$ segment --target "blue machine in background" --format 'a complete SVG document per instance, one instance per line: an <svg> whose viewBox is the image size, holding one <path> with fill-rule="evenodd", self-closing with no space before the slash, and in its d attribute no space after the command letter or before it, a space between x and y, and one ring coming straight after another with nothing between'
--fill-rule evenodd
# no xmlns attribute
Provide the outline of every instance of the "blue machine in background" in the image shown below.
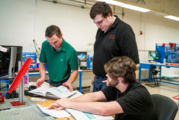
<svg viewBox="0 0 179 120"><path fill-rule="evenodd" d="M87 65L88 69L92 69L93 67L93 54L89 54L88 57L87 61Z"/></svg>
<svg viewBox="0 0 179 120"><path fill-rule="evenodd" d="M171 44L165 44L165 46L159 45L156 44L156 51L159 51L159 59L158 60L154 60L159 62L162 63L163 63L164 59L166 59L166 63L179 63L179 44L169 45Z"/></svg>
<svg viewBox="0 0 179 120"><path fill-rule="evenodd" d="M23 52L22 55L22 60L24 63L26 59L29 58L33 59L33 61L30 66L29 68L30 72L31 70L35 70L35 69L37 66L37 56L35 52Z"/></svg>
<svg viewBox="0 0 179 120"><path fill-rule="evenodd" d="M87 54L87 51L77 51L77 56L80 63L79 62L80 69L85 70L94 68L92 67L93 63L92 65L93 61L93 54Z"/></svg>
<svg viewBox="0 0 179 120"><path fill-rule="evenodd" d="M87 52L85 51L77 51L77 56L79 61L79 65L80 69L84 69L83 70L87 69Z"/></svg>
<svg viewBox="0 0 179 120"><path fill-rule="evenodd" d="M179 44L177 47L177 43L176 45L171 46L173 47L169 46L166 46L165 48L165 52L166 62L169 63L179 63Z"/></svg>

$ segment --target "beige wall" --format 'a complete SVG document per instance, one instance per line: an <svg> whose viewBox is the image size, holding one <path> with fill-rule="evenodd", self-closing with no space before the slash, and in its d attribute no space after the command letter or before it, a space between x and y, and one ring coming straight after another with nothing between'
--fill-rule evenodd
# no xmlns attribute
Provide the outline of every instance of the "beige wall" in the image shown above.
<svg viewBox="0 0 179 120"><path fill-rule="evenodd" d="M77 51L88 51L88 53L93 53L93 46L88 46L88 43L94 43L97 29L96 25L92 21L89 16L90 9L84 9L77 7L67 5L57 4L52 3L41 0L0 0L0 44L7 45L23 45L23 52L36 52L33 43L34 38L40 47L45 38L45 30L48 25L54 24L60 27L62 31L64 37L66 41L70 43ZM179 43L179 22L167 19L160 16L149 13L142 13L128 9L124 9L125 16L124 16L123 20L129 24L133 29L135 33L137 43L139 50L155 50L155 44L160 43L167 42L165 43L174 42ZM161 6L161 2L165 1L164 6L164 10L168 12L172 12L174 14L179 14L178 6L178 2L176 0L145 0L148 6L157 9L162 10ZM147 60L147 52L139 52L140 61L142 62ZM175 69L166 70L163 70L163 74L179 74L179 71ZM121 20L122 18L122 7L115 7L115 12ZM143 31L144 35L139 35L140 31ZM129 0L126 2L130 3L130 1L138 1L136 0ZM166 7L167 3L169 6Z"/></svg>

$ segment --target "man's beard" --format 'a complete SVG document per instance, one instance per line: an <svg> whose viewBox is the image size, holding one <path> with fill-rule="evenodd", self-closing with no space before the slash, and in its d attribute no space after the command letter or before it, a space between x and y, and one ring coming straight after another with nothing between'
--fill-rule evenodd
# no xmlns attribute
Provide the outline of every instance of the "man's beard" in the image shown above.
<svg viewBox="0 0 179 120"><path fill-rule="evenodd" d="M116 87L116 86L119 82L117 79L116 80L112 80L111 83L108 79L109 85L111 87Z"/></svg>

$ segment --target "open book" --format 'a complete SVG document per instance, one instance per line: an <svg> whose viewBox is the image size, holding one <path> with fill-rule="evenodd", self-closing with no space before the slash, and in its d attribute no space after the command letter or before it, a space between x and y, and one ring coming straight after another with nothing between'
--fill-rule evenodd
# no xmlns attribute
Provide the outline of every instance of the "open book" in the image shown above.
<svg viewBox="0 0 179 120"><path fill-rule="evenodd" d="M42 86L38 88L28 92L31 93L45 97L49 98L58 99L64 97L70 97L77 93L77 91L74 91L70 92L68 88L62 85L58 87L51 87L50 89L50 86L45 84L42 84Z"/></svg>

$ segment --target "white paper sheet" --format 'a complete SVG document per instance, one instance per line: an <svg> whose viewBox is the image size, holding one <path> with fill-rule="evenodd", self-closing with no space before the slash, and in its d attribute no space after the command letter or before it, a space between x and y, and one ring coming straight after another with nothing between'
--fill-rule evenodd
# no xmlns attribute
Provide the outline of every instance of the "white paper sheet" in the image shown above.
<svg viewBox="0 0 179 120"><path fill-rule="evenodd" d="M46 84L42 84L41 87L38 88L28 92L33 93L39 95L45 96L45 93L47 89L50 89L50 86Z"/></svg>
<svg viewBox="0 0 179 120"><path fill-rule="evenodd" d="M34 98L34 97L30 99L33 101L45 101L47 99L41 98Z"/></svg>
<svg viewBox="0 0 179 120"><path fill-rule="evenodd" d="M56 111L58 110L52 109L47 109L47 107L41 107L41 106L37 104L38 107L45 113L54 117L58 118L62 118L72 116L69 114L64 110Z"/></svg>
<svg viewBox="0 0 179 120"><path fill-rule="evenodd" d="M79 111L72 109L66 109L69 113L73 115L73 117L77 120L113 120L115 119L111 116L102 116L89 113L87 113Z"/></svg>
<svg viewBox="0 0 179 120"><path fill-rule="evenodd" d="M53 95L58 96L60 98L67 97L77 92L75 91L70 92L68 88L62 85L58 87L55 87L51 88L46 91L47 92L46 95L49 95L53 93Z"/></svg>
<svg viewBox="0 0 179 120"><path fill-rule="evenodd" d="M82 95L83 95L83 94L76 90L75 89L76 93L77 94L75 94L69 98L72 99L78 97Z"/></svg>
<svg viewBox="0 0 179 120"><path fill-rule="evenodd" d="M70 113L71 113L76 120L91 120L84 114L83 113L83 112L72 109L65 109Z"/></svg>

